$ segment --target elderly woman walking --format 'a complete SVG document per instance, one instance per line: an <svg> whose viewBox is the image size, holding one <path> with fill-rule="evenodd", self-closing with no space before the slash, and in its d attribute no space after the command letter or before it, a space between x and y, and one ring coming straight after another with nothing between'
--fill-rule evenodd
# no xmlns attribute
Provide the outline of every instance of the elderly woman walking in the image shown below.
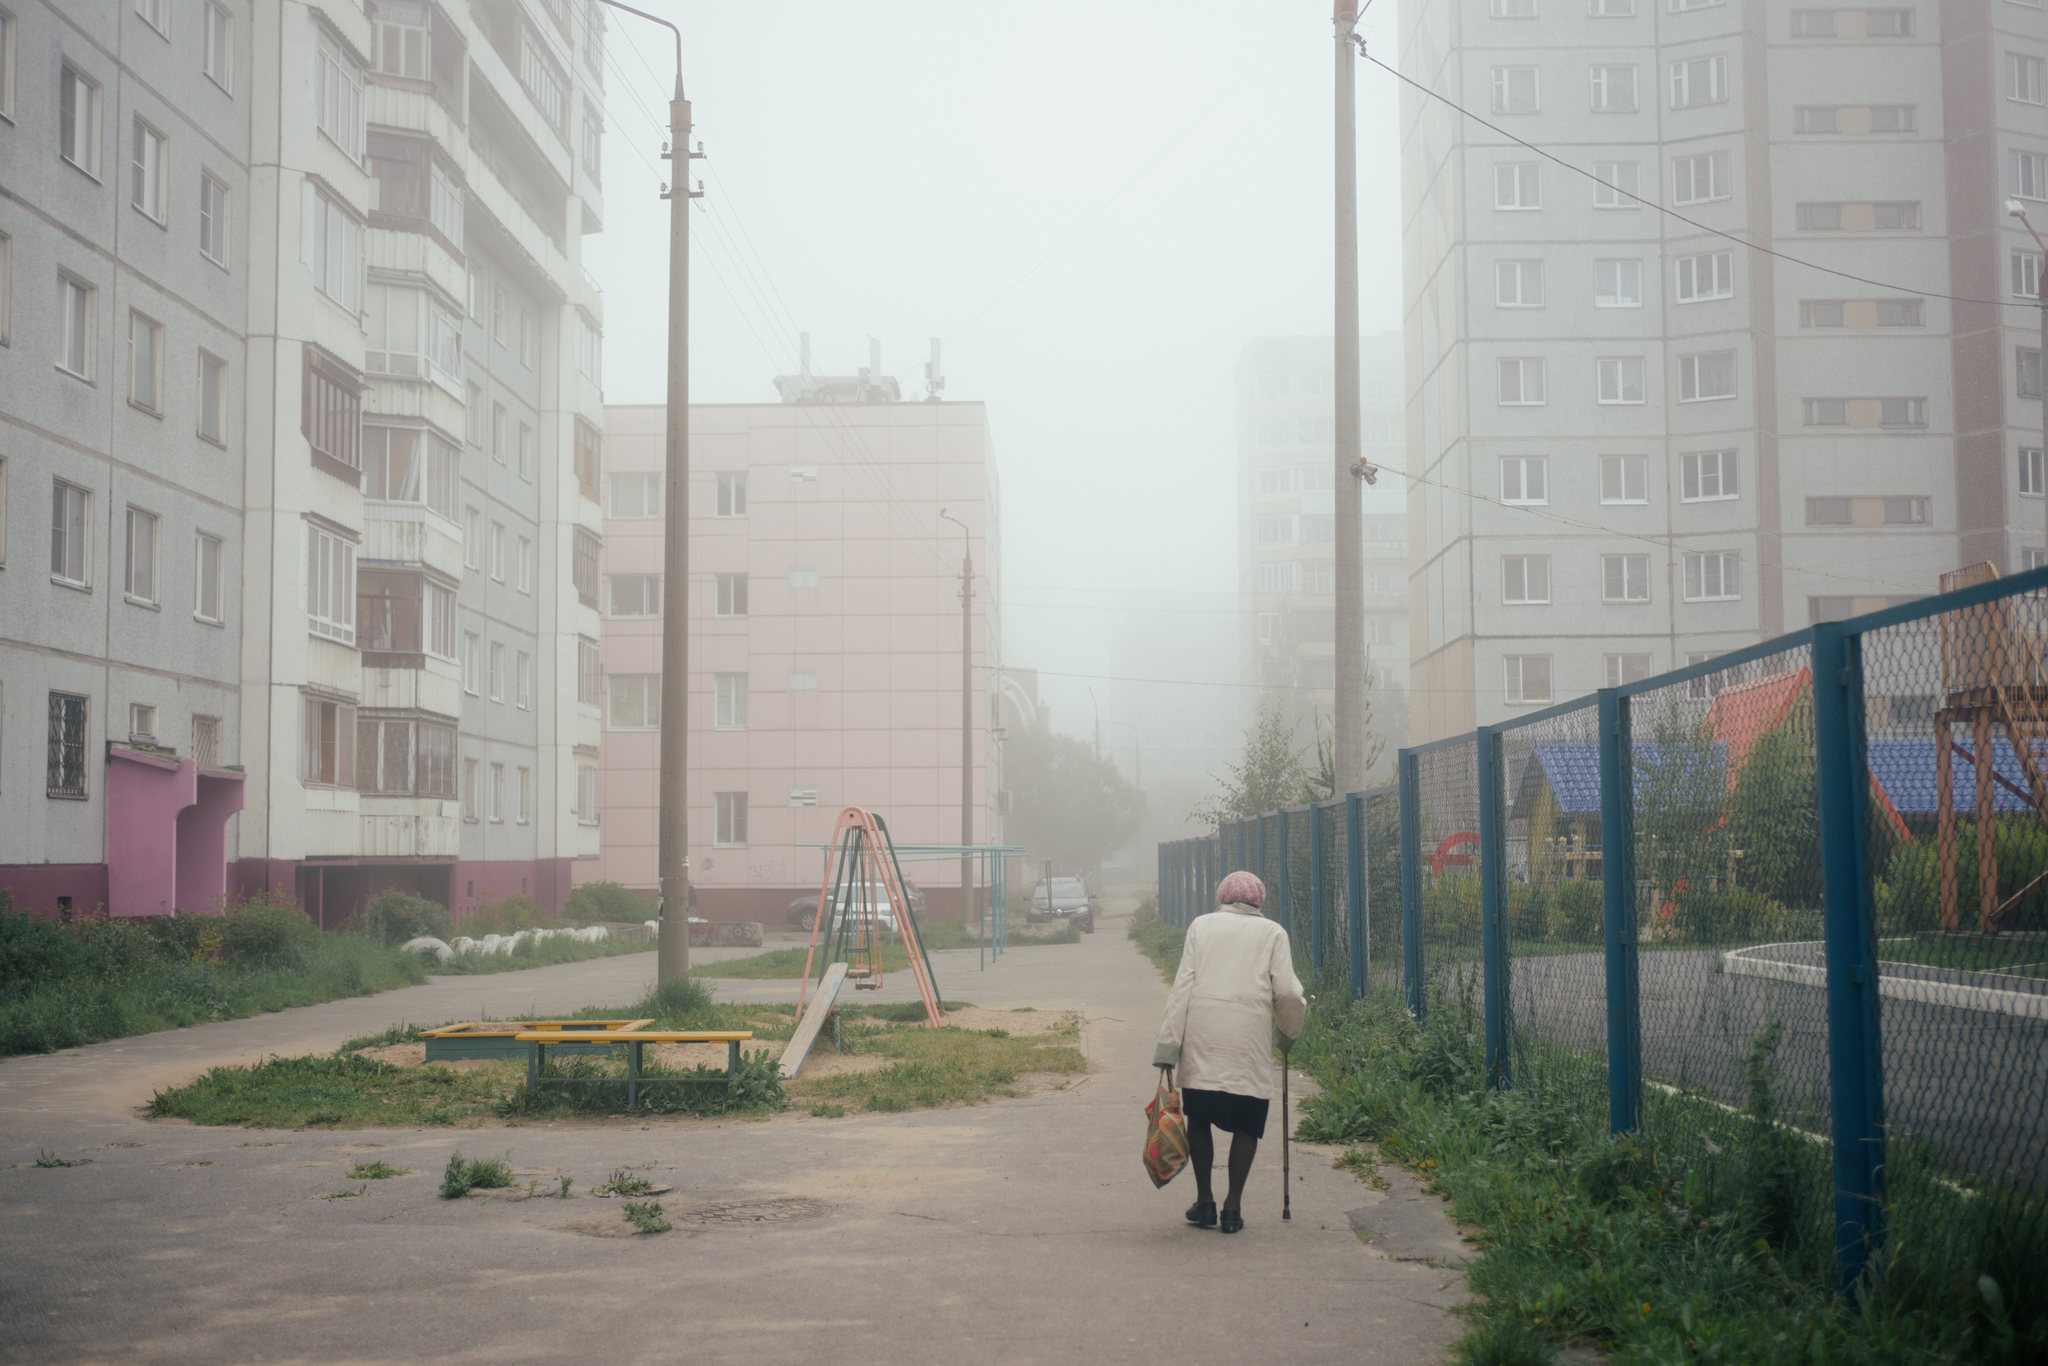
<svg viewBox="0 0 2048 1366"><path fill-rule="evenodd" d="M1154 1065L1178 1070L1198 1198L1185 1217L1199 1228L1219 1226L1219 1212L1213 1194L1214 1127L1232 1134L1228 1165L1229 1184L1220 1213L1220 1230L1228 1234L1242 1229L1241 1198L1278 1082L1269 1033L1274 1024L1289 1043L1301 1033L1306 1011L1304 988L1292 969L1291 945L1285 929L1262 915L1266 887L1255 874L1241 870L1230 873L1217 888L1218 909L1191 922L1158 1037Z"/></svg>

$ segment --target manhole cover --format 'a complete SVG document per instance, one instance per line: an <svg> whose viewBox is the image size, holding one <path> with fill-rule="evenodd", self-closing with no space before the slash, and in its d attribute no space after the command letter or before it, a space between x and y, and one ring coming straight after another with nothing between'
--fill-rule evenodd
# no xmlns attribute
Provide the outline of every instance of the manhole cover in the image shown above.
<svg viewBox="0 0 2048 1366"><path fill-rule="evenodd" d="M737 1225L793 1221L821 1217L829 1211L823 1202L802 1198L777 1199L726 1202L701 1206L680 1213L679 1219L685 1223L718 1225Z"/></svg>

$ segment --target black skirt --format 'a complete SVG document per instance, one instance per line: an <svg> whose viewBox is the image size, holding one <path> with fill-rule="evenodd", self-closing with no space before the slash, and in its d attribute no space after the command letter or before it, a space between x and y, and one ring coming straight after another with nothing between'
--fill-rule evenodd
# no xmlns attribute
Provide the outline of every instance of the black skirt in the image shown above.
<svg viewBox="0 0 2048 1366"><path fill-rule="evenodd" d="M1263 1138L1270 1104L1268 1100L1222 1091L1187 1088L1182 1091L1184 1117L1192 1124L1210 1125L1233 1134Z"/></svg>

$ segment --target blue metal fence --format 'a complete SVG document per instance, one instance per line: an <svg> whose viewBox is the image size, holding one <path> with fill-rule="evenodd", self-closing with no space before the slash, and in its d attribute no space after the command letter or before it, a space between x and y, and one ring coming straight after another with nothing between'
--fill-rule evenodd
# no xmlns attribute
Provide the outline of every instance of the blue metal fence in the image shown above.
<svg viewBox="0 0 2048 1366"><path fill-rule="evenodd" d="M1735 1111L1764 1074L1779 1091L1773 1122L1804 1129L1831 1152L1831 1190L1815 1192L1813 1217L1830 1223L1840 1282L1851 1288L1884 1238L1887 1207L1906 1197L1887 1174L1909 1152L1915 1190L2038 1193L2048 1186L2048 570L2033 570L1788 636L1399 753L1394 785L1225 823L1214 836L1160 846L1161 915L1178 927L1210 908L1216 882L1232 867L1252 868L1269 886L1268 912L1291 932L1300 966L1326 996L1398 990L1414 1019L1456 996L1481 1006L1488 1084L1574 1087L1609 1129L1714 1149L1686 1106Z"/></svg>

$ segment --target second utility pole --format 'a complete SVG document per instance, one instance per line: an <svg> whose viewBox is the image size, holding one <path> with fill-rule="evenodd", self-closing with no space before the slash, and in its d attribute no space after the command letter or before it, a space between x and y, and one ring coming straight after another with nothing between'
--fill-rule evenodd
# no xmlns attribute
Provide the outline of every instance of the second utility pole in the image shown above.
<svg viewBox="0 0 2048 1366"><path fill-rule="evenodd" d="M1335 797L1364 788L1365 657L1362 547L1359 316L1355 121L1355 52L1356 0L1335 0L1335 90L1334 531L1334 635L1335 645L1333 743Z"/></svg>

